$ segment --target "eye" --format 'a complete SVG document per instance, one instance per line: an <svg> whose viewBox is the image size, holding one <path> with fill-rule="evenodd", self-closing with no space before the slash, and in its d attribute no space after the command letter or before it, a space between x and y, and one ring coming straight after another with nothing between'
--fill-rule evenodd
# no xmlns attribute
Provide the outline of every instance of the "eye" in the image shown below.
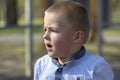
<svg viewBox="0 0 120 80"><path fill-rule="evenodd" d="M57 30L53 29L50 30L53 32L57 32Z"/></svg>
<svg viewBox="0 0 120 80"><path fill-rule="evenodd" d="M51 29L52 32L57 32L53 29Z"/></svg>

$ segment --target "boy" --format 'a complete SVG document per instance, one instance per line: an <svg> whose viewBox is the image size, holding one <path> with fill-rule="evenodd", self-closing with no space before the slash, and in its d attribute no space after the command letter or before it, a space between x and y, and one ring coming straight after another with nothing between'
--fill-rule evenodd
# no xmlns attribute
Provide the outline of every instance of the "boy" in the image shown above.
<svg viewBox="0 0 120 80"><path fill-rule="evenodd" d="M86 51L84 46L82 46L86 43L89 36L89 32L90 30L88 16L87 12L83 6L79 3L72 1L63 1L58 3L57 3L52 6L46 10L44 20L44 30L45 32L43 36L45 45L48 53L48 55L46 55L36 61L38 62L35 63L34 72L34 80L113 80L113 74L112 70L108 64L102 57L91 54Z"/></svg>

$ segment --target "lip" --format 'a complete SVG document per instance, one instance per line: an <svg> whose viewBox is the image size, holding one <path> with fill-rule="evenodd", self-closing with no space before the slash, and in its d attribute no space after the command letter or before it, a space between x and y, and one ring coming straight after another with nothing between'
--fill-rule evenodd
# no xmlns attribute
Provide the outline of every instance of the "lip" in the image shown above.
<svg viewBox="0 0 120 80"><path fill-rule="evenodd" d="M46 47L47 51L52 51L52 45L50 43L46 43Z"/></svg>

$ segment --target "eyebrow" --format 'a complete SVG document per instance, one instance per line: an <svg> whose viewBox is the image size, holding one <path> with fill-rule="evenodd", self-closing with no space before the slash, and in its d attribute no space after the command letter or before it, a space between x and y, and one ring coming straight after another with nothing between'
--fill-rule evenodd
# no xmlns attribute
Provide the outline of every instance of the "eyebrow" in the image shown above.
<svg viewBox="0 0 120 80"><path fill-rule="evenodd" d="M47 27L49 29L58 29L52 26L43 26L43 30L44 29Z"/></svg>

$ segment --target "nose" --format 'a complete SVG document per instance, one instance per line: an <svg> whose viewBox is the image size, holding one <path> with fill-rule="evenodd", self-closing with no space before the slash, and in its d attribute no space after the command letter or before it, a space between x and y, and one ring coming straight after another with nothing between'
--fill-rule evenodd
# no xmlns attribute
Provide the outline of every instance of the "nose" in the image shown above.
<svg viewBox="0 0 120 80"><path fill-rule="evenodd" d="M43 35L43 39L50 39L49 35L49 31L47 29Z"/></svg>

